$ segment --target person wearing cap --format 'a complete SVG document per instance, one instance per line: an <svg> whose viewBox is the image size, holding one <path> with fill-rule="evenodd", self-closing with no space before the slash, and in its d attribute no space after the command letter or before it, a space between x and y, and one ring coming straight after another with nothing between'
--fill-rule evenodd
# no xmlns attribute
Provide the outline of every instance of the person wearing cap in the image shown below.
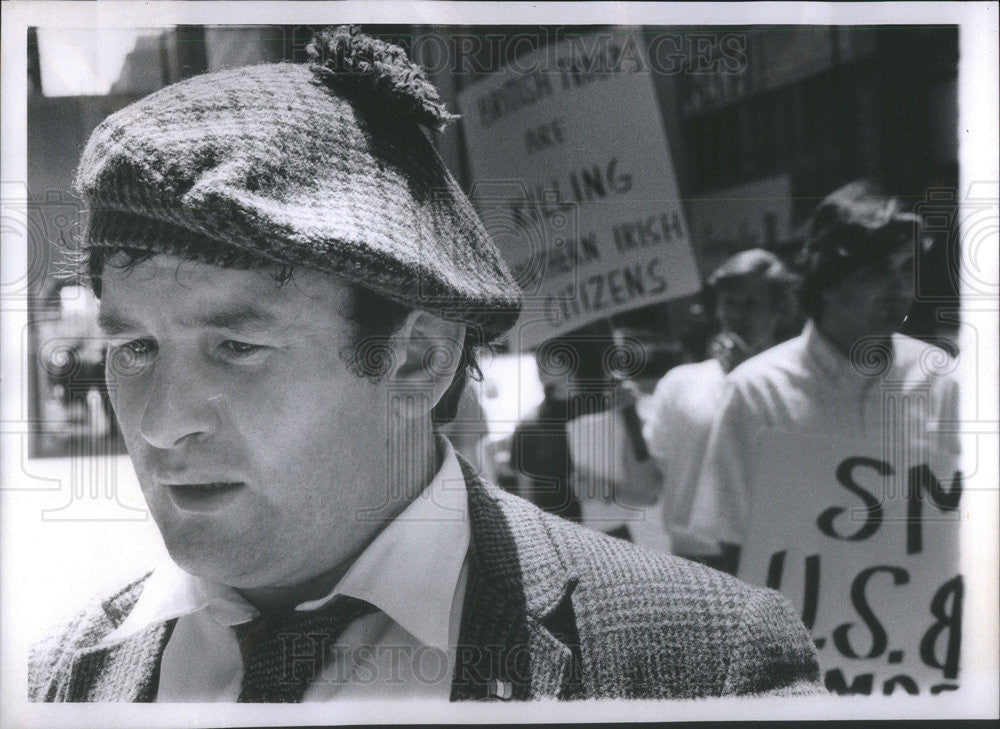
<svg viewBox="0 0 1000 729"><path fill-rule="evenodd" d="M662 494L659 506L666 531L670 536L670 549L676 554L713 564L719 562L718 545L688 534L686 528L695 494L698 474L712 422L724 392L726 375L740 363L778 343L782 321L788 319L793 308L791 297L794 278L778 257L763 249L757 248L744 251L726 260L712 272L707 282L716 299L716 312L721 330L708 346L712 356L704 361L681 365L672 369L658 382L652 396L643 403L644 438L662 476Z"/></svg>
<svg viewBox="0 0 1000 729"><path fill-rule="evenodd" d="M892 434L906 433L922 443L933 438L933 423L957 420L957 380L939 373L954 370L949 354L934 345L899 334L914 296L914 260L916 249L917 217L901 211L898 201L878 194L871 182L857 181L838 189L817 206L801 258L803 279L799 293L801 307L808 318L801 335L748 359L729 373L710 430L687 522L687 534L723 554L722 568L739 575L740 547L748 537L746 526L755 498L753 480L763 441L772 434L816 435L828 439L854 439L879 448L893 448ZM924 415L911 408L898 413L886 411L886 386L902 393L929 392L930 409ZM767 486L785 493L820 487L802 481L799 475L790 472L784 480ZM787 531L788 544L809 545L776 515L774 528ZM945 438L941 446L957 452L957 440ZM930 361L943 366L928 367Z"/></svg>
<svg viewBox="0 0 1000 729"><path fill-rule="evenodd" d="M158 701L289 702L417 696L447 700L622 697L683 698L720 695L813 693L818 689L815 652L801 624L781 596L683 561L650 555L558 519L484 481L439 433L475 364L475 345L494 341L513 325L520 308L520 291L477 217L422 131L450 119L422 72L399 48L344 27L318 33L307 64L264 65L213 72L168 87L111 116L96 129L83 154L76 179L90 212L84 243L85 259L108 337L107 379L125 443L171 560L85 611L32 652L28 694L37 701Z"/></svg>

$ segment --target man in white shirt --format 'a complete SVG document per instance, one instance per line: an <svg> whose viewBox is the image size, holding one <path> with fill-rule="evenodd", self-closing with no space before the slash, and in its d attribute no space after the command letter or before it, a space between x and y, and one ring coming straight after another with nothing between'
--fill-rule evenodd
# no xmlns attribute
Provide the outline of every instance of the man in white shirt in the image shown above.
<svg viewBox="0 0 1000 729"><path fill-rule="evenodd" d="M957 382L939 373L953 370L949 356L937 347L896 333L906 316L914 294L915 216L900 212L897 201L876 195L866 183L853 183L830 195L817 209L803 256L802 308L810 318L801 335L744 362L730 373L711 429L688 524L689 532L708 544L718 545L727 555L724 567L735 574L754 497L752 482L761 457L761 442L770 433L826 434L865 441L877 447L893 448L892 438L903 432L919 439L933 437L934 423L957 420ZM887 411L887 384L904 399L928 392L929 410ZM811 485L794 479L772 485L773 489L807 489ZM958 447L956 438L947 438L938 445L956 452Z"/></svg>
<svg viewBox="0 0 1000 729"><path fill-rule="evenodd" d="M353 27L320 31L305 64L273 64L221 71L167 87L108 118L95 131L81 159L76 181L90 211L83 252L108 342L106 377L125 443L171 561L86 610L34 651L29 668L29 695L36 701L320 701L346 697L422 696L453 700L614 697L673 698L735 694L799 694L817 691L815 653L789 605L776 595L679 560L655 557L548 515L483 481L437 432L453 415L479 344L492 342L512 326L520 311L520 291L477 217L422 130L450 120L434 89L399 48L366 36Z"/></svg>
<svg viewBox="0 0 1000 729"><path fill-rule="evenodd" d="M776 344L781 321L789 316L792 276L777 256L762 249L752 249L740 253L721 264L709 277L708 285L715 295L717 316L722 330L712 345L712 357L704 361L674 367L658 383L653 393L642 405L645 439L662 475L663 491L661 498L662 521L670 534L671 548L675 554L712 563L717 557L717 546L685 531L696 492L697 478L712 422L723 393L726 374L742 361Z"/></svg>

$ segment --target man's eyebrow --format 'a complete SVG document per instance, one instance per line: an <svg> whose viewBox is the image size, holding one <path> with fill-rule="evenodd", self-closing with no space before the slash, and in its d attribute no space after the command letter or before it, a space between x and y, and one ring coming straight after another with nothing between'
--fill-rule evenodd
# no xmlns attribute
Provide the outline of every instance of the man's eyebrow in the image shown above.
<svg viewBox="0 0 1000 729"><path fill-rule="evenodd" d="M231 310L222 310L196 316L186 323L190 325L222 329L239 330L252 326L273 326L279 323L278 317L271 313L250 305Z"/></svg>
<svg viewBox="0 0 1000 729"><path fill-rule="evenodd" d="M108 335L117 335L140 330L141 326L123 316L117 312L102 310L98 316L98 323L102 331Z"/></svg>
<svg viewBox="0 0 1000 729"><path fill-rule="evenodd" d="M291 330L300 328L293 322L281 323L278 317L269 312L251 305L231 310L223 310L197 315L183 322L184 326L224 329L239 331L252 327L273 327L281 324L283 328ZM115 311L101 311L98 317L98 323L105 334L116 335L143 330L142 325Z"/></svg>

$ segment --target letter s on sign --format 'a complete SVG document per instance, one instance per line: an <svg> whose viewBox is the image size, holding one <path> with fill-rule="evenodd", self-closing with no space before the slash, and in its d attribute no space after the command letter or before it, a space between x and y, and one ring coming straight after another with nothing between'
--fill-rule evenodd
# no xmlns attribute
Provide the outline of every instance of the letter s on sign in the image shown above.
<svg viewBox="0 0 1000 729"><path fill-rule="evenodd" d="M858 467L873 468L881 477L892 475L893 471L891 465L883 461L865 457L850 457L841 462L836 471L836 478L840 484L863 500L868 510L865 521L857 531L852 534L844 535L838 533L834 525L835 518L847 510L842 507L831 507L820 514L817 519L817 526L825 535L838 539L850 541L861 541L873 535L880 527L883 515L881 503L854 480L854 470Z"/></svg>
<svg viewBox="0 0 1000 729"><path fill-rule="evenodd" d="M872 644L868 653L862 656L852 648L848 634L854 623L845 623L838 626L832 632L833 643L841 654L849 658L876 658L884 653L888 643L888 638L885 630L868 603L865 593L868 582L873 575L879 572L891 574L896 585L909 583L909 573L903 568L892 566L874 566L862 570L852 582L850 594L852 605L868 627L872 637Z"/></svg>

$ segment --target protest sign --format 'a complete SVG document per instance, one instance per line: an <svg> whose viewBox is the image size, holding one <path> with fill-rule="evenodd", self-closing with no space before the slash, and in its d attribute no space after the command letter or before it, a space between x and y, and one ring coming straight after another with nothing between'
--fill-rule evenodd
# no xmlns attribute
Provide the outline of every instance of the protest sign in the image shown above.
<svg viewBox="0 0 1000 729"><path fill-rule="evenodd" d="M959 688L963 589L959 558L962 482L956 456L919 447L906 454L902 449L824 435L772 432L762 437L753 481L749 521L738 576L749 582L778 589L790 599L813 635L826 688L840 694L937 694Z"/></svg>
<svg viewBox="0 0 1000 729"><path fill-rule="evenodd" d="M752 248L766 248L773 251L778 243L789 240L792 235L792 209L791 176L786 173L739 185L698 195L688 201L689 228L699 243L698 261L706 277L727 259L742 251Z"/></svg>
<svg viewBox="0 0 1000 729"><path fill-rule="evenodd" d="M458 94L473 181L471 198L525 293L525 306L511 345L520 350L614 314L697 292L700 284L642 37L633 33L605 34L568 38L517 58L504 70L484 78Z"/></svg>

